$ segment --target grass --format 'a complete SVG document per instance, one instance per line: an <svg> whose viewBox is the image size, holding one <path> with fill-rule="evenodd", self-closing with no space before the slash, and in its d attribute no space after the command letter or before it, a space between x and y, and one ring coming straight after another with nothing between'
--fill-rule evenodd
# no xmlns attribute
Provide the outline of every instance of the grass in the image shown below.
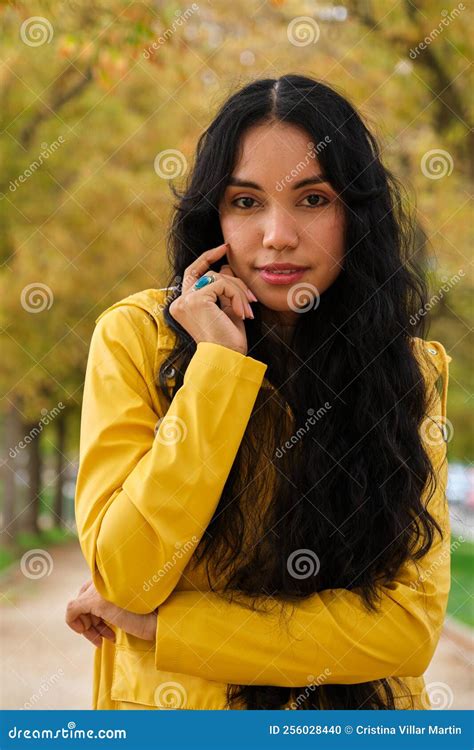
<svg viewBox="0 0 474 750"><path fill-rule="evenodd" d="M9 549L4 548L0 546L0 571L6 568L13 562L15 558L15 554Z"/></svg>
<svg viewBox="0 0 474 750"><path fill-rule="evenodd" d="M458 537L453 537L452 542L458 541L458 543L453 550L451 558L451 589L448 604L448 614L465 624L474 627L474 600L473 585L474 553L474 543L467 541L461 542Z"/></svg>

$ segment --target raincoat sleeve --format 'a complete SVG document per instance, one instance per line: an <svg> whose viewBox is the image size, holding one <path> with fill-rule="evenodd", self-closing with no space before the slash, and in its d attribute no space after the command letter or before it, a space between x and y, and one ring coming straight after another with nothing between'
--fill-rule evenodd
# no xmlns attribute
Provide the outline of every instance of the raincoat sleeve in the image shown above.
<svg viewBox="0 0 474 750"><path fill-rule="evenodd" d="M149 363L157 363L157 328L139 307L120 306L100 317L92 335L86 372L81 420L79 468L75 495L76 517L80 543L97 589L104 598L135 613L149 613L164 601L176 585L213 515L248 423L267 365L219 344L200 342L186 370L183 383L165 413L157 413L152 401L155 373Z"/></svg>
<svg viewBox="0 0 474 750"><path fill-rule="evenodd" d="M445 492L447 477L446 404L449 357L439 342L424 342L440 361L443 380L442 396L433 388L430 406L420 430L437 474L437 488L427 507L443 529L444 539L435 531L435 539L429 551L420 561L405 564L394 582L382 588L380 608L374 613L365 609L356 590L336 589L324 590L294 605L289 624L282 622L279 610L270 607L263 613L250 610L243 602L227 602L215 592L175 591L158 610L155 651L155 666L160 670L183 672L211 680L231 683L296 687L307 684L315 676L321 676L326 683L348 684L372 681L390 676L421 676L426 669L437 646L445 614L450 586L450 524ZM271 605L271 599L262 599L260 603Z"/></svg>

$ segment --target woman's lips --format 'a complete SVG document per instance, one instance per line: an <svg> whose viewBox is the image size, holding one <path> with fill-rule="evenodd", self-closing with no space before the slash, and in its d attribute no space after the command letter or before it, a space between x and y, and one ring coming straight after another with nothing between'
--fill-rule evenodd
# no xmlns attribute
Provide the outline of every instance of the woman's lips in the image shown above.
<svg viewBox="0 0 474 750"><path fill-rule="evenodd" d="M277 285L286 285L294 283L299 280L308 269L307 268L299 270L292 270L287 273L278 273L263 269L259 269L259 275L266 283Z"/></svg>

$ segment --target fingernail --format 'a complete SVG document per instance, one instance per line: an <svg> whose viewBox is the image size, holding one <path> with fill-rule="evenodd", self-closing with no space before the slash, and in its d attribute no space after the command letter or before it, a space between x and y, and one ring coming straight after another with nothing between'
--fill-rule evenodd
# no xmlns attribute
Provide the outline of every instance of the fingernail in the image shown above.
<svg viewBox="0 0 474 750"><path fill-rule="evenodd" d="M255 302L259 301L258 300L257 297L253 294L254 293L250 291L250 295L252 300Z"/></svg>

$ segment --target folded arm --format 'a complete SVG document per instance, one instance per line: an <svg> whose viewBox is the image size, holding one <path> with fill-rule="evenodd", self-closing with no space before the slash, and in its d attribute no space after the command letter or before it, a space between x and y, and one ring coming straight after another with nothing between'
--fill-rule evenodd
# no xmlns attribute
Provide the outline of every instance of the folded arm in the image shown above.
<svg viewBox="0 0 474 750"><path fill-rule="evenodd" d="M445 615L450 586L450 532L449 511L445 495L447 476L446 444L441 436L433 441L433 431L424 425L422 434L431 434L427 446L437 477L437 487L427 507L444 532L442 541L437 531L430 550L421 560L408 562L402 567L393 583L379 588L381 599L377 612L367 610L357 590L332 589L319 592L296 604L287 625L281 617L275 601L269 598L260 600L269 611L251 611L242 600L230 603L215 592L175 591L158 610L155 651L155 663L158 670L183 672L211 680L240 684L256 684L298 687L323 674L326 683L345 684L365 682L393 676L418 676L423 674L430 662L438 642ZM428 418L441 423L445 417L446 393L444 389L442 400L434 393Z"/></svg>
<svg viewBox="0 0 474 750"><path fill-rule="evenodd" d="M145 313L137 308L121 307L108 312L98 321L92 337L85 380L80 439L80 462L76 490L76 516L81 546L90 568L96 590L109 601L134 613L149 613L164 601L174 589L211 519L240 445L267 366L261 362L220 345L206 342L199 343L184 376L184 383L175 395L166 413L156 413L151 398L155 374L146 362L154 362L157 343L156 326L146 326L146 339L143 334ZM156 437L153 430L161 417Z"/></svg>

